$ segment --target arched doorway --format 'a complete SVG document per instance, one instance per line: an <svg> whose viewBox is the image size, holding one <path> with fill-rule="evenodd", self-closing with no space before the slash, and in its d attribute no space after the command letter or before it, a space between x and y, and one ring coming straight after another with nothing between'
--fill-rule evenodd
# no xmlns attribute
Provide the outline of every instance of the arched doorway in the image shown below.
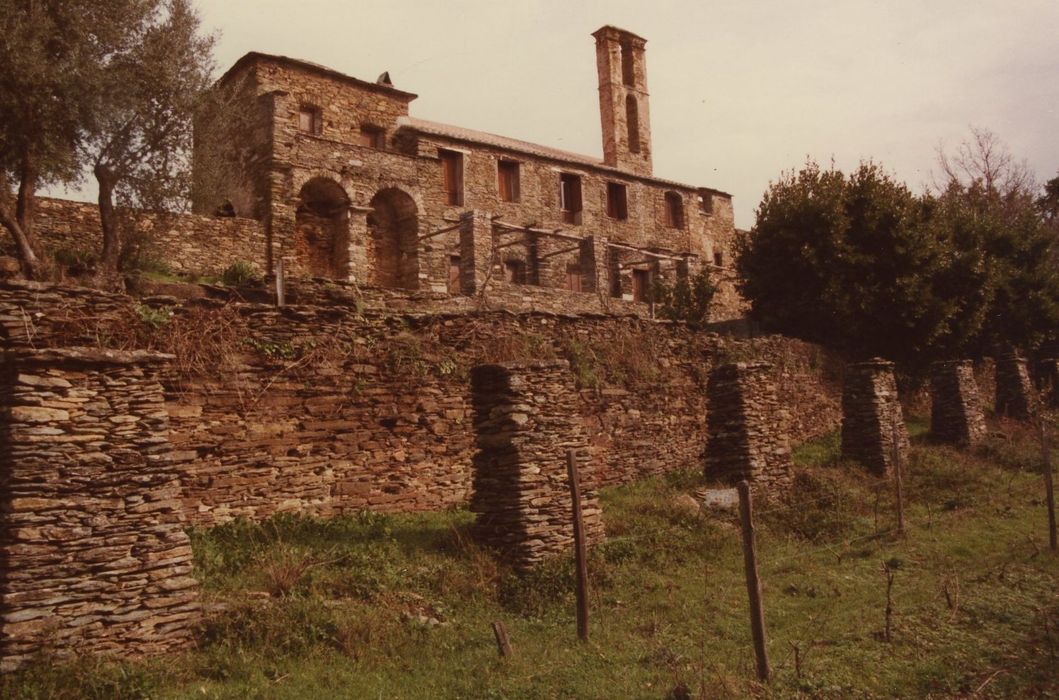
<svg viewBox="0 0 1059 700"><path fill-rule="evenodd" d="M418 287L418 232L417 207L411 196L397 188L388 188L379 191L370 202L372 210L368 215L369 251L372 284L380 287L414 289Z"/></svg>
<svg viewBox="0 0 1059 700"><path fill-rule="evenodd" d="M300 268L297 272L317 277L344 278L349 275L349 199L341 185L329 178L319 177L307 182L301 189L296 214L294 245L294 256Z"/></svg>

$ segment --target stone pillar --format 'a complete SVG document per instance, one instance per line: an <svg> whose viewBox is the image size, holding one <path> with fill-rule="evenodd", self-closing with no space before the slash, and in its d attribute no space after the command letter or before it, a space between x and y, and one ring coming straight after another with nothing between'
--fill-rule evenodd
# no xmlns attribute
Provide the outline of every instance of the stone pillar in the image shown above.
<svg viewBox="0 0 1059 700"><path fill-rule="evenodd" d="M857 461L877 475L886 475L891 471L893 456L894 433L896 428L898 448L903 458L907 458L909 441L896 386L893 363L882 359L868 361L849 365L846 370L843 388L842 403L841 453L843 458Z"/></svg>
<svg viewBox="0 0 1059 700"><path fill-rule="evenodd" d="M937 441L961 445L973 445L985 437L986 427L972 360L935 362L931 368L931 437Z"/></svg>
<svg viewBox="0 0 1059 700"><path fill-rule="evenodd" d="M1059 359L1054 358L1050 358L1041 361L1039 367L1041 386L1046 400L1049 406L1053 408L1059 407Z"/></svg>
<svg viewBox="0 0 1059 700"><path fill-rule="evenodd" d="M493 248L492 222L488 213L477 210L463 212L460 216L459 241L460 251L460 276L461 294L468 296L473 296L483 291L492 264Z"/></svg>
<svg viewBox="0 0 1059 700"><path fill-rule="evenodd" d="M716 368L709 375L707 390L708 402L708 440L706 454L706 476L734 484L743 479L774 492L788 488L793 480L791 454L787 429L788 417L785 409L781 408L770 372L772 365L764 362L726 364Z"/></svg>
<svg viewBox="0 0 1059 700"><path fill-rule="evenodd" d="M999 415L1025 420L1029 418L1034 404L1034 394L1028 371L1026 360L1013 352L997 357L995 370L996 382L995 411Z"/></svg>
<svg viewBox="0 0 1059 700"><path fill-rule="evenodd" d="M199 615L198 583L192 576L192 557L182 509L179 464L189 457L173 451L168 439L168 419L158 375L169 356L143 352L106 352L84 348L8 352L0 376L0 557L0 668L11 669L39 652L139 655L168 651L190 644Z"/></svg>
<svg viewBox="0 0 1059 700"><path fill-rule="evenodd" d="M477 514L473 531L476 539L498 550L500 555L522 571L549 557L573 552L572 508L566 462L567 449L579 449L579 466L586 540L589 544L603 540L604 533L601 510L593 487L592 464L587 455L587 438L579 419L577 396L567 361L553 361L477 366L471 374L477 448L473 461L473 488L470 509Z"/></svg>
<svg viewBox="0 0 1059 700"><path fill-rule="evenodd" d="M607 275L606 256L607 242L605 237L594 235L582 238L579 251L579 265L581 270L582 284L582 292L596 292L607 289Z"/></svg>

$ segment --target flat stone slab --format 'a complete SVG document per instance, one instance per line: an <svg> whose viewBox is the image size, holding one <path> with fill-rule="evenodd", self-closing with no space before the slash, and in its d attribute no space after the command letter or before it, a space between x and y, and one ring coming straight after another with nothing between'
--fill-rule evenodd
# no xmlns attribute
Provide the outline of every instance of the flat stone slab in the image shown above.
<svg viewBox="0 0 1059 700"><path fill-rule="evenodd" d="M723 488L721 489L707 489L696 493L698 494L704 508L714 510L733 511L739 509L739 500L738 493L736 488Z"/></svg>

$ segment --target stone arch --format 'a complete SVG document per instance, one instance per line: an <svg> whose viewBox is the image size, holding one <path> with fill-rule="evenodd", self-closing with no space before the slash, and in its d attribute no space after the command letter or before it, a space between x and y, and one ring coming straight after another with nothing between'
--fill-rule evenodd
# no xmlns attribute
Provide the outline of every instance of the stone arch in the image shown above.
<svg viewBox="0 0 1059 700"><path fill-rule="evenodd" d="M371 211L368 215L370 278L373 284L380 287L414 289L418 287L419 262L418 257L418 209L411 195L394 186L378 191L370 202Z"/></svg>
<svg viewBox="0 0 1059 700"><path fill-rule="evenodd" d="M310 179L301 187L296 208L293 256L301 272L317 277L344 278L349 275L349 211L350 201L346 192L339 183L329 177L315 177Z"/></svg>

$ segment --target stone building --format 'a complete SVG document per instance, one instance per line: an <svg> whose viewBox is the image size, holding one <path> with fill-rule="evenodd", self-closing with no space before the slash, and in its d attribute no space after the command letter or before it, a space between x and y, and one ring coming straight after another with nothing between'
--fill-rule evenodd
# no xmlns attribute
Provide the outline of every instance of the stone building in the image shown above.
<svg viewBox="0 0 1059 700"><path fill-rule="evenodd" d="M547 287L634 301L646 301L656 278L673 281L706 265L715 268L730 319L739 305L727 268L734 231L731 196L719 190L663 180L653 174L644 38L609 25L595 32L603 147L603 159L421 119L408 111L416 95L394 87L386 73L371 83L310 62L253 52L240 58L216 84L212 104L196 121L194 206L202 214L221 212L262 221L266 242L262 264L272 272L281 258L285 274L353 281L365 286L469 295L492 283Z"/></svg>

